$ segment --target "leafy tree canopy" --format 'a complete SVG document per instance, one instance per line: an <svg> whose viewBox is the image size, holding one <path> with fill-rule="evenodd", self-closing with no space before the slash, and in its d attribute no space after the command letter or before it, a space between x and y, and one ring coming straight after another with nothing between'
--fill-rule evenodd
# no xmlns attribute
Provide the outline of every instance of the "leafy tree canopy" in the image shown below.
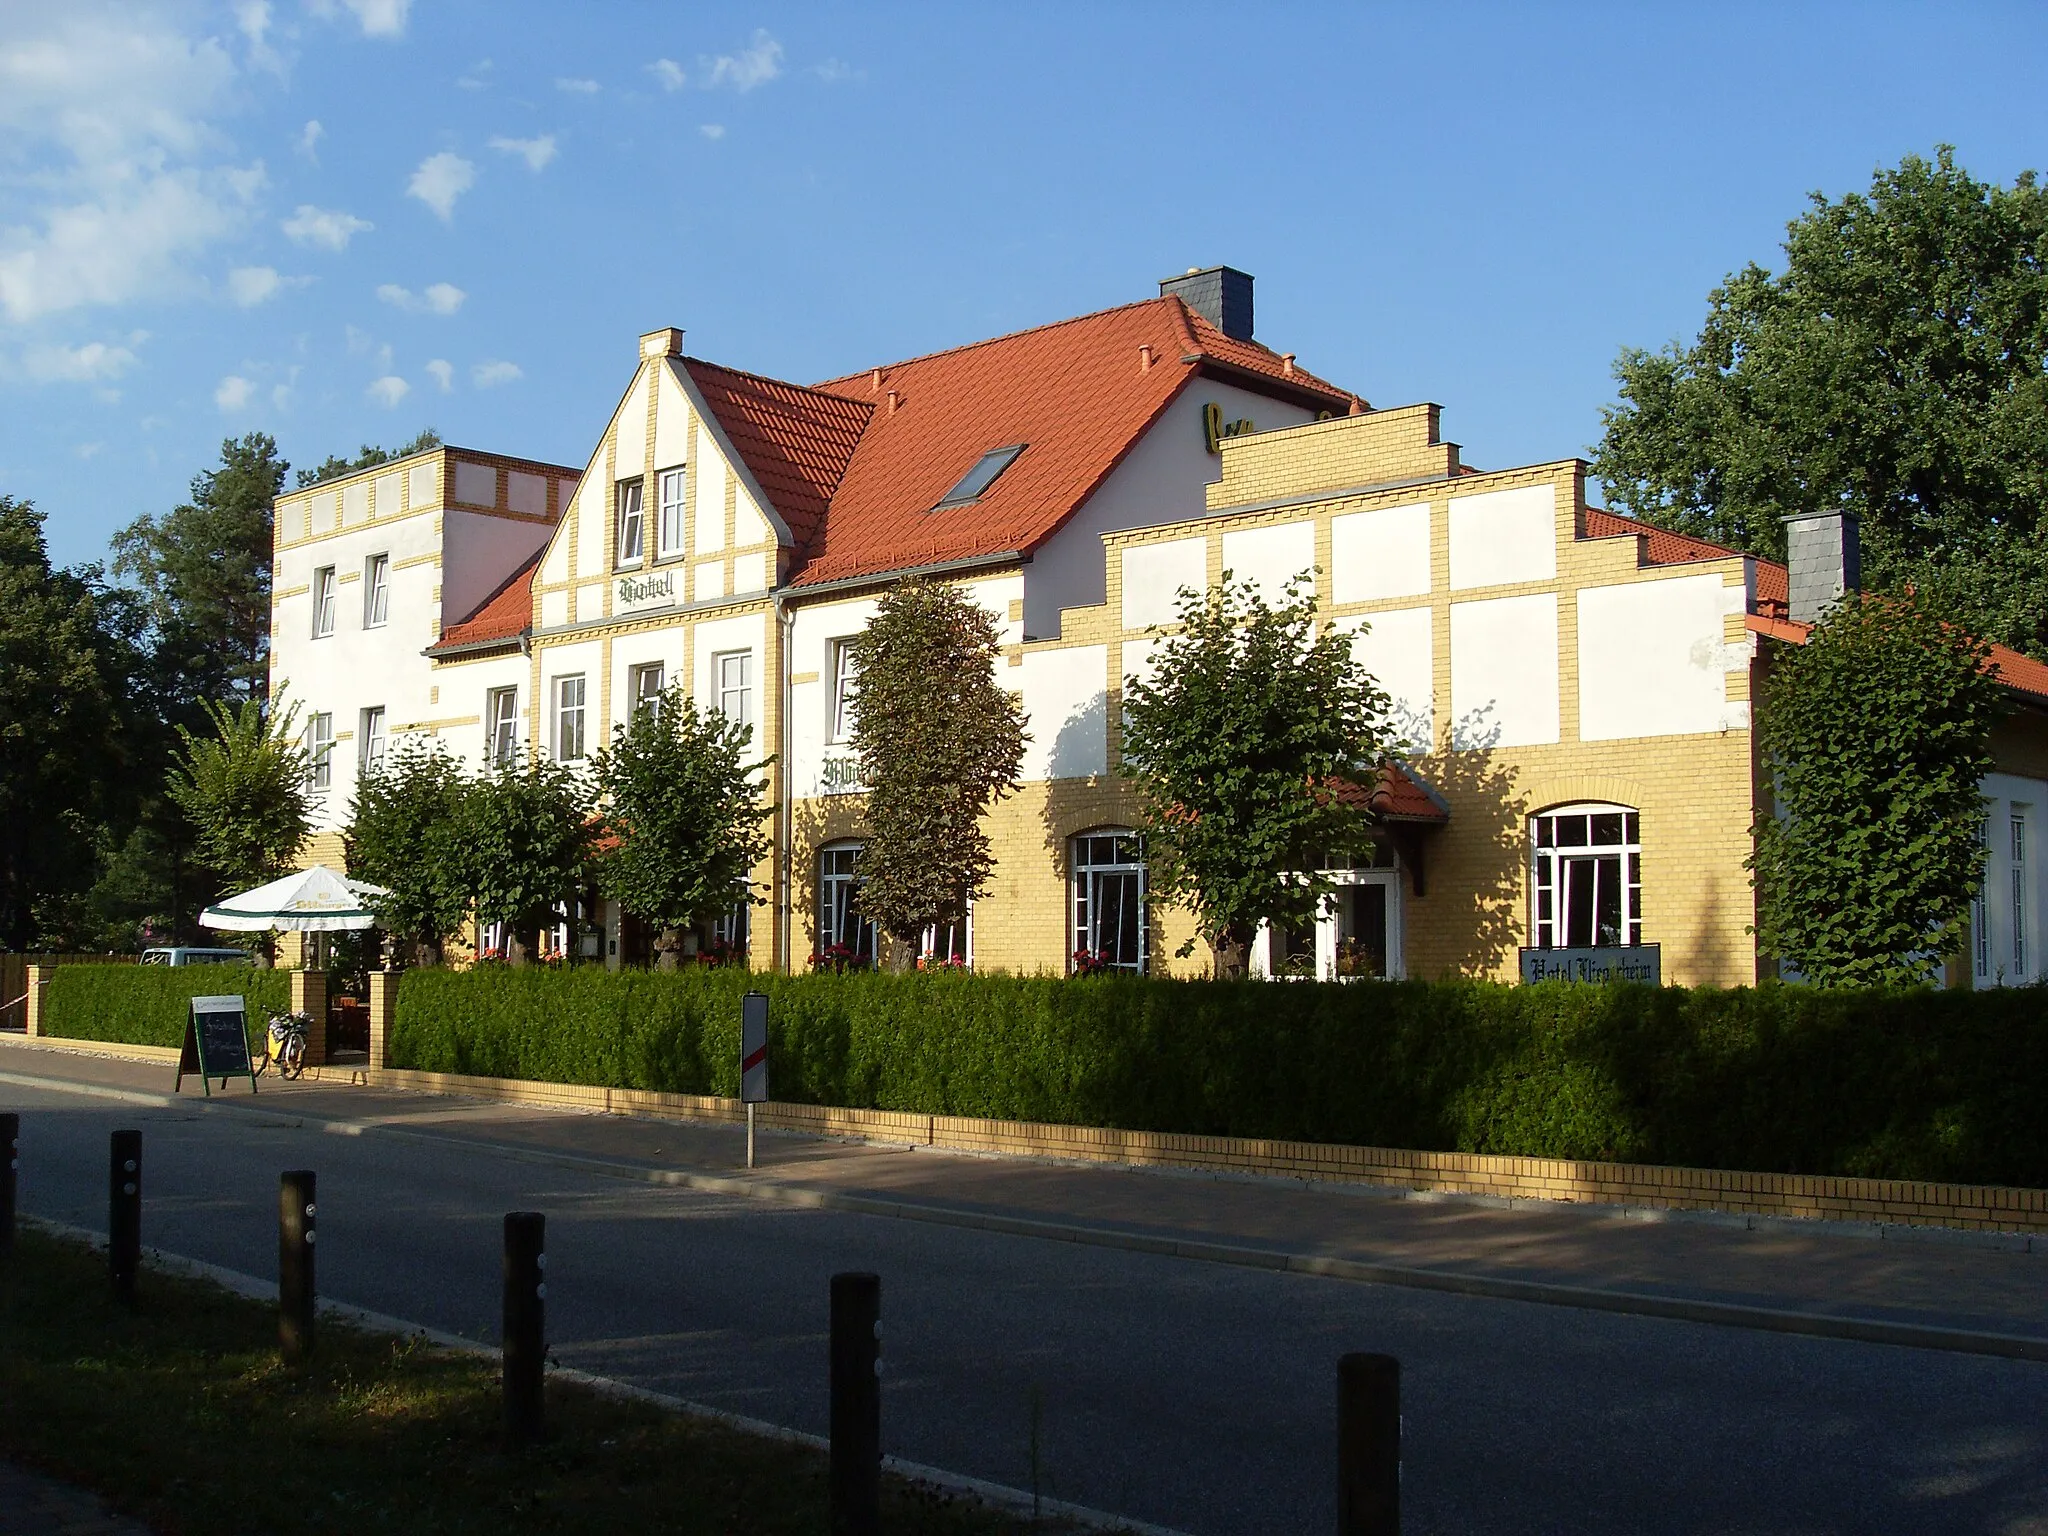
<svg viewBox="0 0 2048 1536"><path fill-rule="evenodd" d="M751 870L767 853L771 840L763 821L774 812L764 801L767 762L750 766L745 759L753 731L714 712L701 713L679 686L671 686L653 706L640 708L593 762L593 776L615 844L597 862L598 887L626 910L664 932L659 956L664 968L674 966L679 930L709 921L748 899Z"/></svg>
<svg viewBox="0 0 2048 1536"><path fill-rule="evenodd" d="M297 472L295 488L304 488L322 481L409 456L442 445L442 440L435 428L427 427L410 441L393 450L387 450L379 446L363 444L354 459L331 454L313 469L302 468Z"/></svg>
<svg viewBox="0 0 2048 1536"><path fill-rule="evenodd" d="M1841 507L1863 520L1865 581L1888 591L1912 584L1975 633L2048 657L2048 569L2040 523L2048 492L2048 197L2028 171L2008 189L1971 179L1944 145L1932 163L1915 156L1875 176L1870 192L1829 203L1817 192L1808 211L1789 225L1781 273L1751 264L1713 291L1699 337L1659 352L1624 350L1615 367L1621 403L1609 410L1592 465L1615 503L1637 517L1766 556L1782 557L1784 516Z"/></svg>
<svg viewBox="0 0 2048 1536"><path fill-rule="evenodd" d="M212 700L203 705L214 732L205 738L180 728L182 746L172 768L166 792L190 822L198 857L229 890L261 883L287 873L310 830L307 752L298 738L296 704L269 712L253 699L234 707Z"/></svg>
<svg viewBox="0 0 2048 1536"><path fill-rule="evenodd" d="M524 948L544 925L556 922L558 913L572 910L577 886L587 873L593 840L587 786L574 770L544 758L527 763L510 763L479 779L465 798L458 836L459 858L454 873L474 900L477 920L483 924L506 923Z"/></svg>
<svg viewBox="0 0 2048 1536"><path fill-rule="evenodd" d="M1759 747L1775 778L1777 813L1758 816L1751 864L1757 889L1759 945L1821 985L1909 985L1929 980L1943 957L1954 952L1983 873L1981 780L1993 765L1987 737L2002 707L1999 685L1985 672L1986 647L1940 619L1925 599L1874 596L1840 603L1821 618L1804 646L1774 646L1756 724Z"/></svg>
<svg viewBox="0 0 2048 1536"><path fill-rule="evenodd" d="M958 586L910 579L889 592L854 647L860 680L854 701L852 742L864 786L867 839L859 860L861 910L903 946L914 943L928 926L959 920L988 886L994 858L981 822L989 807L1014 787L1027 739L1019 697L995 681L1000 638L992 615Z"/></svg>
<svg viewBox="0 0 2048 1536"><path fill-rule="evenodd" d="M346 842L348 873L385 888L388 894L374 902L382 928L412 945L419 964L438 963L446 936L462 928L470 895L459 874L462 866L459 843L470 782L461 764L450 759L437 743L431 750L409 738L376 769L358 778Z"/></svg>
<svg viewBox="0 0 2048 1536"><path fill-rule="evenodd" d="M1322 873L1328 850L1363 848L1370 833L1366 813L1340 802L1333 788L1338 779L1370 783L1394 753L1389 699L1352 655L1350 634L1318 627L1307 573L1290 585L1284 605L1271 607L1252 584L1233 583L1227 571L1222 585L1201 594L1182 589L1176 631L1156 648L1148 677L1125 679L1122 772L1134 780L1147 812L1146 860L1151 895L1192 909L1220 976L1236 975L1262 918L1306 924L1333 887Z"/></svg>

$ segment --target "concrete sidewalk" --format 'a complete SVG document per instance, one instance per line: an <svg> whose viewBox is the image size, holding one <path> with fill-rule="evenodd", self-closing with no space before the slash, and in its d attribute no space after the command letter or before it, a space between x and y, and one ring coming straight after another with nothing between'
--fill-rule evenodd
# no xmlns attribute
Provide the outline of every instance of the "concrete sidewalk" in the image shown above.
<svg viewBox="0 0 2048 1536"><path fill-rule="evenodd" d="M1980 1234L1517 1202L1511 1206L1469 1197L1405 1197L1385 1189L987 1157L764 1133L758 1172L744 1171L744 1130L734 1125L569 1112L343 1085L264 1083L253 1101L245 1085L206 1101L188 1084L182 1100L196 1112L286 1114L340 1134L433 1137L665 1183L714 1181L723 1191L974 1226L998 1225L1066 1240L1165 1249L1194 1258L1384 1268L1394 1283L1433 1283L1556 1288L1529 1298L1654 1313L1657 1299L1838 1320L2048 1339L2048 1243ZM0 1046L0 1104L8 1103L10 1079L166 1102L174 1075L159 1065L84 1055L14 1040Z"/></svg>

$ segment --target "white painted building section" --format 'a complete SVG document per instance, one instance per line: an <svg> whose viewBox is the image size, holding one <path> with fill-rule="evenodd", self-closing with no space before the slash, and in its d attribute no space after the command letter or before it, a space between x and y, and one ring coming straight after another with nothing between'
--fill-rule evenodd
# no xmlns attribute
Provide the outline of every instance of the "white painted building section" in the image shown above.
<svg viewBox="0 0 2048 1536"><path fill-rule="evenodd" d="M1129 630L1173 623L1177 615L1180 588L1187 587L1199 592L1207 589L1207 537L1199 537L1126 547L1121 553L1122 625Z"/></svg>
<svg viewBox="0 0 2048 1536"><path fill-rule="evenodd" d="M1425 502L1338 516L1332 519L1331 591L1334 603L1341 604L1429 594L1431 587L1431 507Z"/></svg>
<svg viewBox="0 0 2048 1536"><path fill-rule="evenodd" d="M1434 745L1434 613L1429 607L1382 612L1338 620L1333 627L1352 636L1351 655L1390 697L1390 720L1403 744L1411 750L1426 751Z"/></svg>
<svg viewBox="0 0 2048 1536"><path fill-rule="evenodd" d="M1008 681L1019 687L1030 735L1020 773L1022 782L1095 776L1107 772L1106 689L1108 647L1097 645L1025 654L1020 666L1008 670Z"/></svg>
<svg viewBox="0 0 2048 1536"><path fill-rule="evenodd" d="M1301 590L1311 598L1315 592L1315 524L1307 520L1225 532L1222 538L1223 569L1239 582L1249 583L1268 606L1278 607L1286 603L1288 583L1301 579Z"/></svg>
<svg viewBox="0 0 2048 1536"><path fill-rule="evenodd" d="M1453 498L1449 501L1449 556L1451 588L1458 589L1553 580L1556 575L1557 516L1555 492L1546 484Z"/></svg>
<svg viewBox="0 0 2048 1536"><path fill-rule="evenodd" d="M1452 604L1450 612L1451 731L1453 747L1460 750L1550 744L1560 740L1560 705L1557 594L1539 594Z"/></svg>
<svg viewBox="0 0 2048 1536"><path fill-rule="evenodd" d="M1726 669L1723 619L1730 590L1717 573L1580 589L1578 596L1579 737L1587 741L1711 732L1727 728Z"/></svg>

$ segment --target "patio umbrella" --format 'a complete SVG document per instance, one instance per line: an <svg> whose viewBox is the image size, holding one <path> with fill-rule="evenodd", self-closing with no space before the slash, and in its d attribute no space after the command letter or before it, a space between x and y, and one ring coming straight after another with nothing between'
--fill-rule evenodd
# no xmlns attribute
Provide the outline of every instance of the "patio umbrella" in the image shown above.
<svg viewBox="0 0 2048 1536"><path fill-rule="evenodd" d="M375 926L376 916L364 903L388 893L381 887L350 879L322 864L225 899L201 912L200 925L217 930L326 932L363 930Z"/></svg>

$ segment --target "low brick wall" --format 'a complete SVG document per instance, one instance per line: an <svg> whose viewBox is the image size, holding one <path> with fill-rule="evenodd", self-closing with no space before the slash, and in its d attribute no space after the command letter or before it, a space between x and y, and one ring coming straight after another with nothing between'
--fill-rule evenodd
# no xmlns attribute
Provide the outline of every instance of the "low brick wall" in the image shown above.
<svg viewBox="0 0 2048 1536"><path fill-rule="evenodd" d="M775 1103L760 1105L759 1124L778 1129L984 1154L1017 1155L1360 1183L1426 1192L2022 1233L2048 1233L2048 1190L1419 1151L1174 1134ZM744 1106L732 1099L374 1068L367 1075L372 1085L610 1113L731 1122L744 1120Z"/></svg>

